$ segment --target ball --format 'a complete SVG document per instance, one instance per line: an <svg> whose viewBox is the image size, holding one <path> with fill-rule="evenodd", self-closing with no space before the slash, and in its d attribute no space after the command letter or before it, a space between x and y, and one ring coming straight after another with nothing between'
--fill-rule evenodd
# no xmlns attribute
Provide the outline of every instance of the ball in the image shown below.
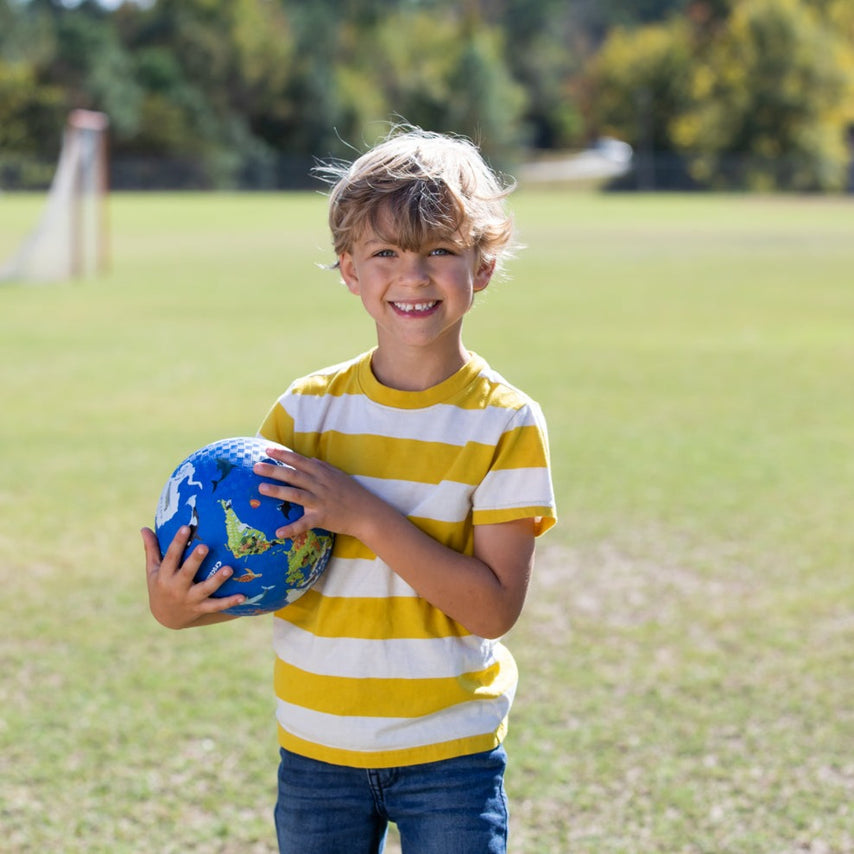
<svg viewBox="0 0 854 854"><path fill-rule="evenodd" d="M292 538L277 538L275 530L302 517L304 509L299 505L260 494L258 487L264 481L279 483L256 475L252 467L259 461L287 467L267 455L267 449L276 444L254 437L235 437L214 442L194 452L177 466L162 490L155 516L155 532L163 554L181 526L188 525L192 533L182 560L200 543L210 549L194 578L198 582L208 578L223 566L230 566L234 573L213 595L218 598L242 593L247 597L242 604L227 609L225 613L242 616L273 612L296 600L314 584L324 571L331 555L334 537L329 531L317 528Z"/></svg>

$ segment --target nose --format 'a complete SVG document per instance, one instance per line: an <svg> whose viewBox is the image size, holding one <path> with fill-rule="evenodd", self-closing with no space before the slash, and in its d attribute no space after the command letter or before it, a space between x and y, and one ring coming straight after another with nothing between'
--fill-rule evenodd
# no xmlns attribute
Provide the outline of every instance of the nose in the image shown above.
<svg viewBox="0 0 854 854"><path fill-rule="evenodd" d="M419 253L413 252L406 252L402 255L400 271L400 277L403 283L415 287L429 283L429 275L425 259Z"/></svg>

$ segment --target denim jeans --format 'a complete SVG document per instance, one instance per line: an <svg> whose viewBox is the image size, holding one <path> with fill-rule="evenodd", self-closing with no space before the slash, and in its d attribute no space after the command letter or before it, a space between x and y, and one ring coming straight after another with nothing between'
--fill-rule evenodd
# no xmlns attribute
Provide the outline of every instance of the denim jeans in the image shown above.
<svg viewBox="0 0 854 854"><path fill-rule="evenodd" d="M309 759L282 749L279 771L279 791L275 814L280 854L382 854L388 823L392 821L398 826L403 854L506 854L509 812L503 782L506 757L503 747L491 751L426 764L371 770L333 765Z"/></svg>

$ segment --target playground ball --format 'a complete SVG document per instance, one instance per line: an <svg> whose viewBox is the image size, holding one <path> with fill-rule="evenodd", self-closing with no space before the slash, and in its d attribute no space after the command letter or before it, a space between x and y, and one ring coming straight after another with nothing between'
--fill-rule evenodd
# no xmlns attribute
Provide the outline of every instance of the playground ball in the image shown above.
<svg viewBox="0 0 854 854"><path fill-rule="evenodd" d="M161 551L165 552L181 525L189 525L192 533L182 561L200 542L210 549L196 576L196 582L205 580L223 566L230 566L234 573L213 596L220 597L241 593L247 596L245 602L224 612L242 617L275 611L296 600L317 580L325 569L332 551L333 535L324 529L312 529L294 538L277 539L275 530L302 517L303 507L260 494L258 487L265 480L251 470L256 462L284 465L268 457L266 449L275 444L255 437L237 437L214 442L191 454L176 468L164 486L156 511L155 528Z"/></svg>

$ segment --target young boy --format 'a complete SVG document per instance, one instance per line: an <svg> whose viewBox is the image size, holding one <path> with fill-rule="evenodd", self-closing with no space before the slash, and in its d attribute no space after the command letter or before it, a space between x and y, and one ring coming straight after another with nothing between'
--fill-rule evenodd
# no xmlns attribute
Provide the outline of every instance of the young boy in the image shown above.
<svg viewBox="0 0 854 854"><path fill-rule="evenodd" d="M329 218L339 274L376 323L377 345L372 351L293 382L267 415L259 435L293 450L268 452L291 468L259 464L256 473L282 482L260 486L261 492L304 506L304 517L276 532L282 538L319 526L337 533L332 561L315 587L274 616L275 686L281 756L276 821L280 851L301 854L371 854L382 851L388 821L397 823L404 854L483 854L507 851L508 812L502 781L506 759L502 743L518 678L513 658L498 639L512 627L521 611L534 561L534 539L556 521L545 426L539 407L462 345L462 323L476 293L486 288L510 245L511 222L503 204L507 193L470 142L412 129L392 134L349 166L334 171ZM232 571L227 567L200 585L192 582L206 548L198 548L179 566L188 531L181 531L162 559L152 531L144 530L151 611L171 629L205 625L227 619L221 612L243 597L210 598Z"/></svg>

